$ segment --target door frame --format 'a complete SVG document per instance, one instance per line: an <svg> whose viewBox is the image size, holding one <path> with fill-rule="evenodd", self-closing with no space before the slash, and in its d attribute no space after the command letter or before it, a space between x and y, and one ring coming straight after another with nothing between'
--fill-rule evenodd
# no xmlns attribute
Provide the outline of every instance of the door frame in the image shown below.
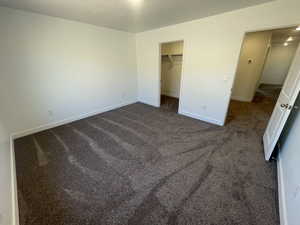
<svg viewBox="0 0 300 225"><path fill-rule="evenodd" d="M178 39L180 40L175 40L160 42L158 43L159 47L159 66L158 70L159 69L158 90L158 107L162 106L161 105L161 82L162 60L162 45L164 44L178 42L183 42L183 49L182 62L181 75L180 80L179 97L179 105L177 114L180 110L181 104L182 94L181 89L182 91L183 76L184 72L185 58L186 49L185 47L186 41L183 39Z"/></svg>
<svg viewBox="0 0 300 225"><path fill-rule="evenodd" d="M272 48L272 44L270 42L269 44L269 45L266 52L264 59L264 61L263 66L261 71L260 76L256 84L256 87L253 93L252 98L252 102L255 96L255 94L259 87L261 83L261 81L263 77L263 73L264 73L267 61L270 56L270 53ZM269 40L271 41L273 39ZM283 84L284 86L284 83Z"/></svg>
<svg viewBox="0 0 300 225"><path fill-rule="evenodd" d="M229 97L227 101L227 108L223 123L223 126L225 126L227 121L230 104L232 95L232 91L234 87L236 81L237 75L237 71L242 50L246 34L248 33L265 31L278 29L282 29L299 26L300 23L296 24L284 25L280 26L280 25L269 26L255 30L249 30L244 32L242 38L239 52L238 57L236 61L235 72L233 78L232 84L231 85ZM286 79L283 84L283 86L286 81ZM274 110L275 109L273 109L272 114ZM270 118L268 121L269 122ZM300 46L300 43L299 44Z"/></svg>
<svg viewBox="0 0 300 225"><path fill-rule="evenodd" d="M277 129L282 131L276 133L274 140L276 141L270 143L274 146L271 153L267 155L266 149L269 147L265 141L266 138L267 140L267 133L270 123L273 118L274 111L277 106L278 108L280 103L279 100L280 98L286 85L289 80L290 71L291 67L290 66L289 72L284 82L282 90L274 108L271 116L269 120L265 131L263 137L264 148L265 156L266 161L270 160L271 157L275 147L279 140L280 136L281 135L285 125L288 120L288 118L295 104L295 102L300 92L300 71L299 67L296 73L297 74L295 82L295 86L293 87L293 91L290 98L288 103L284 103L289 105L288 106L285 112L284 117L284 121L283 123L279 122L280 128ZM299 43L294 57L291 66L295 63L296 57L300 51L300 43ZM287 112L288 110L288 114L286 114ZM300 60L300 58L297 59Z"/></svg>

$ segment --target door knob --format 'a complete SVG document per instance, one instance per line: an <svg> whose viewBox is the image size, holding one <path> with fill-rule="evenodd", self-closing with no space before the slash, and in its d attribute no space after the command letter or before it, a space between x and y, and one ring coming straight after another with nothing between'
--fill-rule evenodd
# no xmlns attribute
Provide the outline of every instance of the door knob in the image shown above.
<svg viewBox="0 0 300 225"><path fill-rule="evenodd" d="M281 104L281 107L284 108L288 108L289 105L287 104Z"/></svg>

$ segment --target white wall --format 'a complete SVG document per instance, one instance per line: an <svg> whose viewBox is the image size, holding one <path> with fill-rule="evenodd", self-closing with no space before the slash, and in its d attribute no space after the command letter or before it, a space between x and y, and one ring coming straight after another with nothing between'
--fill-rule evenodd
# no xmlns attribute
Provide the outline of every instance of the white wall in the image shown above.
<svg viewBox="0 0 300 225"><path fill-rule="evenodd" d="M179 98L180 92L181 75L182 71L182 63L183 47L183 43L184 42L180 41L178 42L164 43L161 47L161 54L164 55L170 55L169 57L165 56L161 58L161 94L177 98Z"/></svg>
<svg viewBox="0 0 300 225"><path fill-rule="evenodd" d="M135 50L135 38L134 34L108 29L52 17L4 8L0 8L0 66L1 70L0 83L0 101L6 125L10 133L22 131L80 116L88 113L101 111L105 109L136 101L137 97L137 84Z"/></svg>
<svg viewBox="0 0 300 225"><path fill-rule="evenodd" d="M137 101L137 83L135 49L135 35L127 33L57 18L0 7L0 88L0 178L0 225L7 225L14 224L14 200L11 192L14 178L10 170L12 159L10 150L9 135L13 133L25 134L57 124L112 108Z"/></svg>
<svg viewBox="0 0 300 225"><path fill-rule="evenodd" d="M139 100L152 105L159 105L160 72L159 68L160 58L159 47L160 43L179 40L183 40L185 44L180 109L180 113L218 124L224 123L243 37L246 31L254 31L300 24L300 0L278 0L273 2L202 19L142 33L135 35L56 18L2 8L0 8L0 27L1 31L0 40L0 96L1 108L7 129L4 133L17 132L75 117L86 113L100 110L127 102L136 101L136 61L138 72L138 96ZM1 171L9 171L8 156L8 147L5 147L1 158L3 162ZM292 225L299 221L298 214L291 218L288 214ZM289 166L287 161L282 161L283 168ZM6 180L7 172L0 176ZM135 61L135 36L137 56ZM52 117L48 112L49 108L53 113ZM10 215L9 209L5 215Z"/></svg>
<svg viewBox="0 0 300 225"><path fill-rule="evenodd" d="M300 16L299 11L300 5L300 1L296 0L278 0L269 3L234 11L189 22L137 34L137 55L139 100L152 105L159 106L159 94L160 82L159 65L160 61L159 48L160 43L179 40L184 40L184 56L182 82L180 101L180 113L211 122L219 124L223 124L225 120L233 82L243 37L245 32L262 30L282 27L294 25L300 23Z"/></svg>
<svg viewBox="0 0 300 225"><path fill-rule="evenodd" d="M295 53L298 45L296 44L292 44L287 46L283 46L283 44L272 44L264 69L262 77L260 83L267 84L279 85L283 85L284 82L287 74Z"/></svg>
<svg viewBox="0 0 300 225"><path fill-rule="evenodd" d="M251 102L254 96L258 85L261 78L262 74L268 51L270 44L272 33L271 31L266 31L264 32L259 32L247 33L244 39L238 63L237 70L235 77L234 85L231 98L237 100ZM251 60L251 62L248 61Z"/></svg>
<svg viewBox="0 0 300 225"><path fill-rule="evenodd" d="M0 121L0 225L8 225L12 224L12 213L11 182L10 159L9 137L6 129L3 125L1 118Z"/></svg>
<svg viewBox="0 0 300 225"><path fill-rule="evenodd" d="M283 194L281 197L283 197L283 204L280 206L286 206L281 210L285 210L286 215L285 220L287 220L285 225L298 225L300 220L299 212L300 206L300 150L299 148L300 144L300 140L299 136L300 132L300 112L299 110L291 113L291 114L287 123L284 131L283 136L280 141L282 146L279 157L280 157L279 164L281 178L281 182ZM300 94L296 101L296 105L300 106ZM281 218L282 220L285 218Z"/></svg>

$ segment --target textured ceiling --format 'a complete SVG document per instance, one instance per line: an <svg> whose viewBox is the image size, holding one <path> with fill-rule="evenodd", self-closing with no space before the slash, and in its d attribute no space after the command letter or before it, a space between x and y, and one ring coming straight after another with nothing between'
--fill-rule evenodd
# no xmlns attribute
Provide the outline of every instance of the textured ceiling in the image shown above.
<svg viewBox="0 0 300 225"><path fill-rule="evenodd" d="M29 11L63 18L111 28L121 30L132 32L140 32L165 26L180 23L221 13L255 5L271 1L272 0L0 0L0 6L4 6L12 8L25 10Z"/></svg>

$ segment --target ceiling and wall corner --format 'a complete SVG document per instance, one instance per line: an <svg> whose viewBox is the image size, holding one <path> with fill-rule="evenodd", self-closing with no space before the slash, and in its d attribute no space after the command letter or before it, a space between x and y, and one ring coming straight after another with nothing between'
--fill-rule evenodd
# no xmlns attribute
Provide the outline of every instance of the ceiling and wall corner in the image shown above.
<svg viewBox="0 0 300 225"><path fill-rule="evenodd" d="M291 64L300 41L300 32L296 30L297 26L294 27L272 30L272 38L271 42L270 49L262 75L260 83L278 85L283 85L290 66Z"/></svg>
<svg viewBox="0 0 300 225"><path fill-rule="evenodd" d="M244 38L240 55L231 98L235 100L250 102L252 101L259 84L264 83L265 84L282 85L287 74L297 47L300 37L300 32L296 31L297 26L292 26L294 27L287 28L254 32L247 33Z"/></svg>
<svg viewBox="0 0 300 225"><path fill-rule="evenodd" d="M294 43L287 46L285 46L281 43L279 44L273 44L270 49L270 52L266 61L266 62L260 83L263 84L279 85L283 85L293 59L298 46L298 44Z"/></svg>
<svg viewBox="0 0 300 225"><path fill-rule="evenodd" d="M95 0L88 0L84 1L80 0L42 0L0 0L0 6L11 7L9 8L19 9L61 18L73 20L91 24L98 26L106 27L135 33L193 20L226 12L268 2L273 0L249 0L245 1L235 0L228 0L224 1L214 0L191 0L187 1L177 0Z"/></svg>
<svg viewBox="0 0 300 225"><path fill-rule="evenodd" d="M278 29L272 30L272 37L271 44L274 45L279 44L283 45L286 41L287 42L290 44L298 44L300 41L300 33L297 29L297 26L287 27L289 28ZM287 41L291 36L292 40L291 41Z"/></svg>

